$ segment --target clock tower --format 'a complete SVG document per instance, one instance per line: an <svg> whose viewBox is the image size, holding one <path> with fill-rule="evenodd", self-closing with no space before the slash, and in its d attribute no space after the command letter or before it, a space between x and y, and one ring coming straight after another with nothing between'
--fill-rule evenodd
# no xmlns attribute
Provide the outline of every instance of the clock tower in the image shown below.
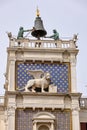
<svg viewBox="0 0 87 130"><path fill-rule="evenodd" d="M5 84L5 103L6 109L5 114L6 119L5 123L6 130L80 130L79 117L79 99L81 95L81 94L77 92L76 77L76 60L78 52L79 51L76 45L77 37L77 35L74 35L71 39L65 40L67 39L61 39L58 33L55 29L53 35L48 37L43 25L43 20L42 22L38 9L37 11L37 15L35 20L33 29L29 30L24 30L23 26L20 29L17 37L16 38L10 33L8 33L9 41L9 46L7 49L8 56L7 57L6 81ZM32 36L31 40L28 36L26 37L25 38L23 34L28 31L30 31Z"/></svg>

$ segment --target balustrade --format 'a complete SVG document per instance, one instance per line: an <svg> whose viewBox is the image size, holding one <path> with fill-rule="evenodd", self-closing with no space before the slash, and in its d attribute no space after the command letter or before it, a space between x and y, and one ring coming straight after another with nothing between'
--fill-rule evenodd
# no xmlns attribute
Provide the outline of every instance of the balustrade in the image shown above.
<svg viewBox="0 0 87 130"><path fill-rule="evenodd" d="M19 39L13 38L11 39L10 40L10 45L8 46L12 47L16 47L29 48L51 48L49 49L53 48L66 49L70 48L73 49L77 48L76 47L76 45L74 41L75 40L56 40L58 41L52 40L35 40L29 39L25 38L27 39L23 38L18 40Z"/></svg>

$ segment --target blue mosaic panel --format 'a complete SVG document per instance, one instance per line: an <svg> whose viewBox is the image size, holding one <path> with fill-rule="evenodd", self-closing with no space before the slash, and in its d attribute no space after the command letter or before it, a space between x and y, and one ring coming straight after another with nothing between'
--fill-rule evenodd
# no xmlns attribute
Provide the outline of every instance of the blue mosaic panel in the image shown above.
<svg viewBox="0 0 87 130"><path fill-rule="evenodd" d="M68 112L60 112L56 113L56 117L57 121L56 128L58 130L70 130L71 123L70 119L71 121L70 116L71 116L70 111L66 111Z"/></svg>
<svg viewBox="0 0 87 130"><path fill-rule="evenodd" d="M18 109L20 110L17 110L16 115L16 130L32 130L33 126L32 122L33 116L33 115L32 111L23 111L22 109Z"/></svg>
<svg viewBox="0 0 87 130"><path fill-rule="evenodd" d="M35 111L27 109L25 110L21 109L17 109L19 110L16 110L16 121L15 119L16 125L16 130L32 130L33 128L33 119L34 115L41 111L42 110L35 110ZM71 130L72 125L71 122L71 115L70 111L66 111L62 112L58 110L59 111L55 111L53 112L48 110L46 111L54 115L55 117L55 121L54 126L55 130Z"/></svg>
<svg viewBox="0 0 87 130"><path fill-rule="evenodd" d="M69 65L67 64L61 64L53 63L55 64L43 63L45 64L41 63L25 63L25 64L21 62L17 64L17 73L16 71L17 75L17 80L16 78L17 82L16 80L17 86L15 87L20 88L22 88L27 84L28 80L32 79L33 77L26 72L29 70L43 70L45 72L49 72L51 75L51 84L55 84L53 85L57 86L58 93L65 93L69 91Z"/></svg>

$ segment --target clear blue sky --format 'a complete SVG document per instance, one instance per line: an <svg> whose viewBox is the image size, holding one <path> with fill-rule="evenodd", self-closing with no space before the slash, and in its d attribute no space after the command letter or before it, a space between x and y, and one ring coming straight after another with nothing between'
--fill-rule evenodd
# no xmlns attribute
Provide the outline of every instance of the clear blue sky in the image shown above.
<svg viewBox="0 0 87 130"><path fill-rule="evenodd" d="M40 15L43 20L45 29L47 30L48 34L48 35L52 34L52 30L56 28L60 35L60 37L73 37L73 34L78 33L79 33L78 38L78 42L77 42L79 50L80 50L78 55L77 58L77 84L78 92L84 93L83 94L83 96L87 96L87 87L85 87L87 84L87 47L86 49L87 45L87 0L0 0L0 58L1 62L0 67L0 95L4 94L4 90L3 88L5 80L4 75L2 74L4 74L6 70L7 54L6 49L8 46L8 38L6 32L12 32L12 34L16 36L18 32L19 27L22 26L26 29L30 29L33 27L35 18L35 12L38 5L40 11Z"/></svg>

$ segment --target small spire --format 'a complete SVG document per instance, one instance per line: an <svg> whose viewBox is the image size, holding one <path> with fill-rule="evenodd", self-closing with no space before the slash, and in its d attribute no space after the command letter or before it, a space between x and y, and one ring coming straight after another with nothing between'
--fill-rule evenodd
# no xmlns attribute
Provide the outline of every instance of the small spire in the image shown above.
<svg viewBox="0 0 87 130"><path fill-rule="evenodd" d="M38 8L37 6L36 15L37 16L39 17L40 15L40 13Z"/></svg>

